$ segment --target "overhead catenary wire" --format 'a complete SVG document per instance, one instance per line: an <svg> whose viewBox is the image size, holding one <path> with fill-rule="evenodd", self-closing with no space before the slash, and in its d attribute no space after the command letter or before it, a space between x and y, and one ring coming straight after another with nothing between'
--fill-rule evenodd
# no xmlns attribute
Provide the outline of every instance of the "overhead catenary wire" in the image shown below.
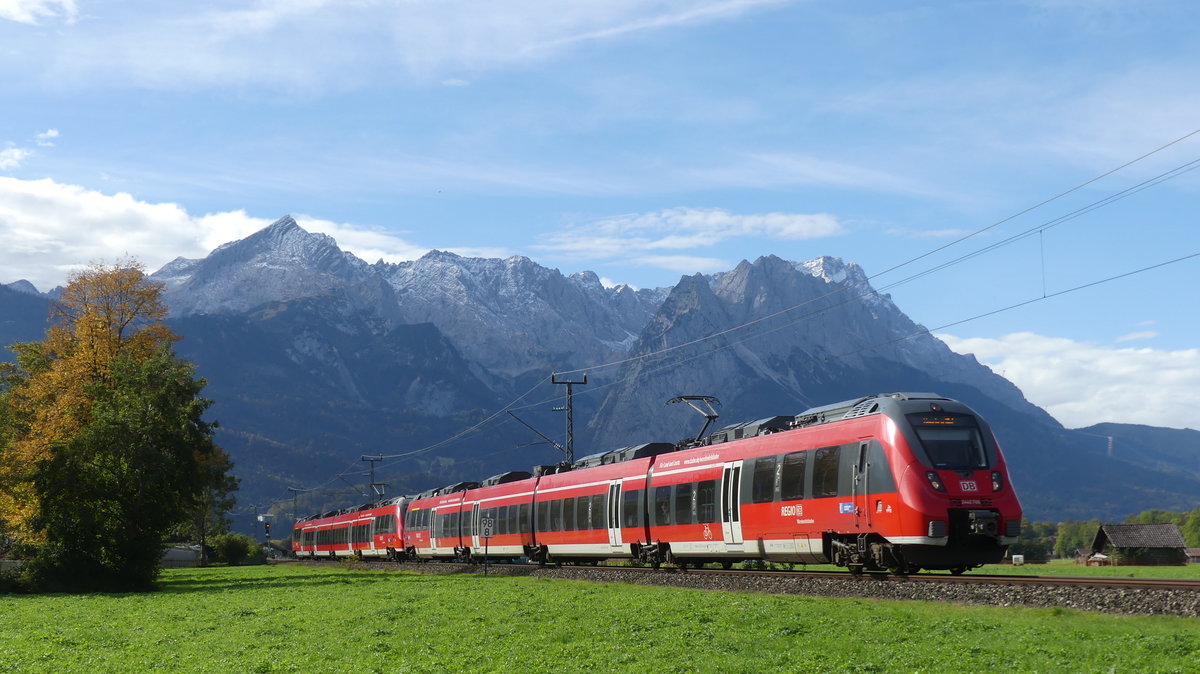
<svg viewBox="0 0 1200 674"><path fill-rule="evenodd" d="M880 290L886 290L939 271L1018 240L1076 218L1200 167L1199 158L1155 177L1001 241L892 283ZM866 285L868 290L832 306L839 306L873 291L868 282L929 257L1078 191L1200 133L1197 129L1077 185L950 242L915 256L868 277L857 285ZM650 359L725 336L765 322L831 296L846 292L854 286L849 286L700 338L654 351L605 363L557 372L562 375L590 372ZM539 380L526 391L483 419L447 438L413 450L379 456L394 463L382 464L381 469L394 464L395 460L423 454L445 446L474 433L510 410L525 409L517 406L540 387L551 380L548 376ZM1200 256L1196 253L1069 289L1052 293L1043 292L1043 296L933 328L940 330L1115 280ZM786 327L812 315L807 314L782 325L748 335L731 343L645 371L637 372L639 376L675 367ZM828 356L823 362L880 347L931 332L924 329L910 335L842 354ZM593 394L629 380L625 377L589 388L584 394ZM318 490L331 483L331 479L313 490ZM827 307L816 313L831 310Z"/></svg>

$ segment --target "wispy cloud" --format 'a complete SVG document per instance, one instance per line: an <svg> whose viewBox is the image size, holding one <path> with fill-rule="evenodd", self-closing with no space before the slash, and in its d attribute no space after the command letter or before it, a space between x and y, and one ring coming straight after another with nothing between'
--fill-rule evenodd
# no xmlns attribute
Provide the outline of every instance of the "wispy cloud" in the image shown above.
<svg viewBox="0 0 1200 674"><path fill-rule="evenodd" d="M617 259L630 260L676 271L705 271L723 268L726 263L715 258L687 255L681 252L712 246L732 238L753 237L780 240L798 240L836 236L844 233L844 228L837 218L829 214L801 214L787 213L737 214L721 209L703 209L682 207L654 212L619 216L570 226L561 231L544 235L534 248L577 259L596 261ZM680 254L666 254L665 251L681 251Z"/></svg>
<svg viewBox="0 0 1200 674"><path fill-rule="evenodd" d="M31 150L20 148L11 145L0 150L0 170L8 170L18 168L24 160L32 154Z"/></svg>
<svg viewBox="0 0 1200 674"><path fill-rule="evenodd" d="M55 144L55 139L60 138L60 132L56 128L51 128L44 132L38 133L35 137L36 144L42 147L53 147Z"/></svg>
<svg viewBox="0 0 1200 674"><path fill-rule="evenodd" d="M1169 351L1146 348L1121 348L1021 332L997 338L958 338L947 334L937 335L956 352L973 354L982 362L1020 387L1028 399L1042 407L1068 427L1082 427L1104 422L1130 423L1200 430L1200 349Z"/></svg>
<svg viewBox="0 0 1200 674"><path fill-rule="evenodd" d="M200 3L189 14L176 8L125 13L120 7L95 7L89 21L76 24L70 36L54 36L40 45L51 54L48 76L80 85L118 82L160 88L256 84L295 89L343 88L365 82L412 77L431 83L462 80L462 74L547 58L582 42L612 40L633 33L668 29L675 26L725 20L791 0L586 0L549 4L539 0L447 0L439 2L391 2L383 0L258 0L211 7ZM35 20L48 12L74 17L74 0L2 0L12 16ZM265 45L321 45L321 49L299 48L263 49Z"/></svg>
<svg viewBox="0 0 1200 674"><path fill-rule="evenodd" d="M1140 341L1154 338L1159 336L1159 333L1154 331L1141 331L1137 332L1131 333L1119 337L1114 341L1121 343L1133 341Z"/></svg>
<svg viewBox="0 0 1200 674"><path fill-rule="evenodd" d="M75 0L0 0L0 18L32 25L40 24L44 20L60 19L69 23L74 21L78 12Z"/></svg>

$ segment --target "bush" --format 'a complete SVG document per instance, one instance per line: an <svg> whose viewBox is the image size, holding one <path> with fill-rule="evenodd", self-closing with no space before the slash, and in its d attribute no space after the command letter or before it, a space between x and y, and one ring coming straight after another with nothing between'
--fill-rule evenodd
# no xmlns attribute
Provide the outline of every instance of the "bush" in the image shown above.
<svg viewBox="0 0 1200 674"><path fill-rule="evenodd" d="M265 556L262 552L261 547L256 540L244 534L230 533L219 535L213 538L212 546L216 560L231 565L236 565L244 563L261 563L265 562Z"/></svg>

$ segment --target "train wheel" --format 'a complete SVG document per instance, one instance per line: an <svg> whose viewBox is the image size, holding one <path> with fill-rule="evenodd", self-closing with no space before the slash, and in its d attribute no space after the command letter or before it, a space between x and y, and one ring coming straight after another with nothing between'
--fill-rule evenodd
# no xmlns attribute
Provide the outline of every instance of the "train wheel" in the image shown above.
<svg viewBox="0 0 1200 674"><path fill-rule="evenodd" d="M961 575L967 571L969 567L957 567L950 569L951 575Z"/></svg>
<svg viewBox="0 0 1200 674"><path fill-rule="evenodd" d="M721 562L721 567L726 570L728 570L732 568L734 563L731 561L725 561Z"/></svg>

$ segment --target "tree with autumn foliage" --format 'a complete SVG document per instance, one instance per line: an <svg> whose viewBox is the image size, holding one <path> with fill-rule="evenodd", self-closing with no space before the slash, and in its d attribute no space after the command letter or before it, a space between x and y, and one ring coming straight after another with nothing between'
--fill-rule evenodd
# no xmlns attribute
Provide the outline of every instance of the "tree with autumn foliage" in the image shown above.
<svg viewBox="0 0 1200 674"><path fill-rule="evenodd" d="M200 396L205 380L195 378L195 366L174 356L172 346L178 339L163 322L166 314L161 285L150 280L137 262L122 262L111 266L95 265L73 275L52 312L52 324L43 341L13 345L17 359L0 373L0 528L38 551L27 567L29 578L42 588L76 590L124 590L148 588L158 574L164 537L172 527L189 520L201 504L207 505L212 489L228 483L229 457L212 442L214 425L201 418L211 402Z"/></svg>

